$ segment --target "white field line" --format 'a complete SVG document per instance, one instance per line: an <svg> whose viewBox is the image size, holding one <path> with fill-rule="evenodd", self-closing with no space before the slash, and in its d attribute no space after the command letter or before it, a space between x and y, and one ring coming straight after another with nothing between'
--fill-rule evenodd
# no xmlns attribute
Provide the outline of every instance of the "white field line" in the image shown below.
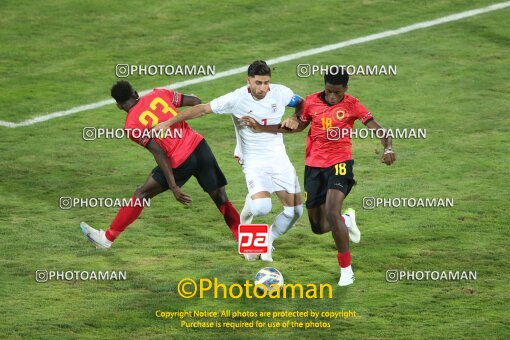
<svg viewBox="0 0 510 340"><path fill-rule="evenodd" d="M273 65L309 56L339 49L349 46L360 44L417 30L456 21L481 14L506 8L510 6L510 1L507 1L476 9L462 12L428 21L417 23L399 28L341 42L282 56L274 59L266 60L269 65ZM114 104L113 98L85 105L75 107L70 109L36 117L17 123L9 122L0 120L0 126L11 128L27 126L42 122L56 118L71 115L80 112L99 108L107 105ZM164 87L170 89L176 89L195 84L201 83L234 75L246 72L248 65L220 72L214 75L196 78L172 84ZM147 90L140 93L142 96L151 90Z"/></svg>

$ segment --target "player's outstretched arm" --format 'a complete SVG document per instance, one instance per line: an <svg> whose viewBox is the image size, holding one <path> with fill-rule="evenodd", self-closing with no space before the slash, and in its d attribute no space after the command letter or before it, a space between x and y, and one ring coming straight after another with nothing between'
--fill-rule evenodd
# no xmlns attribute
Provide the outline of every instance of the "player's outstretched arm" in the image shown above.
<svg viewBox="0 0 510 340"><path fill-rule="evenodd" d="M147 145L147 149L152 153L156 162L160 168L163 172L170 189L174 195L177 201L183 204L188 204L192 202L192 200L190 196L181 191L180 187L176 184L169 158L162 148L154 141L150 141Z"/></svg>
<svg viewBox="0 0 510 340"><path fill-rule="evenodd" d="M195 106L201 104L202 102L199 98L193 95L182 95L181 107L182 106Z"/></svg>
<svg viewBox="0 0 510 340"><path fill-rule="evenodd" d="M386 131L375 119L372 119L365 124L369 129L374 130L380 130L384 131L384 132L376 135L381 135L385 136L381 138L381 142L384 148L384 152L380 162L390 165L396 161L396 156L392 149L392 142L391 137L387 136L385 132Z"/></svg>
<svg viewBox="0 0 510 340"><path fill-rule="evenodd" d="M244 116L239 119L240 124L243 126L247 126L251 128L255 132L283 133L288 133L299 132L304 130L308 124L298 122L295 124L286 122L293 118L292 117L287 119L280 124L274 125L263 125L259 124L256 120L248 116Z"/></svg>
<svg viewBox="0 0 510 340"><path fill-rule="evenodd" d="M299 119L299 115L295 115L293 116L288 118L282 122L282 128L289 129L293 132L300 132L304 130L309 124L309 122L305 123L303 122ZM297 113L297 109L296 112Z"/></svg>
<svg viewBox="0 0 510 340"><path fill-rule="evenodd" d="M212 112L211 108L210 103L202 104L196 105L190 108L185 111L178 114L168 120L158 124L153 129L157 131L162 130L166 130L172 125L185 121L199 117Z"/></svg>

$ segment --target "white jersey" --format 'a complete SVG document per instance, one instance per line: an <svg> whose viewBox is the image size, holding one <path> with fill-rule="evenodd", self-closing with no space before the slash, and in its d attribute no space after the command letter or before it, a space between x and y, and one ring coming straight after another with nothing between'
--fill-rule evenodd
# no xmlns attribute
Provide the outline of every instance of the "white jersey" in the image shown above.
<svg viewBox="0 0 510 340"><path fill-rule="evenodd" d="M259 100L254 98L249 91L249 87L245 86L211 101L210 105L213 113L222 114L232 114L237 140L237 144L234 155L239 158L241 164L245 165L276 162L282 158L287 158L282 133L254 133L250 127L241 126L238 119L244 116L248 116L254 118L260 125L274 125L280 123L285 111L285 107L289 104L294 95L293 91L285 86L277 84L271 84L270 89L264 98Z"/></svg>

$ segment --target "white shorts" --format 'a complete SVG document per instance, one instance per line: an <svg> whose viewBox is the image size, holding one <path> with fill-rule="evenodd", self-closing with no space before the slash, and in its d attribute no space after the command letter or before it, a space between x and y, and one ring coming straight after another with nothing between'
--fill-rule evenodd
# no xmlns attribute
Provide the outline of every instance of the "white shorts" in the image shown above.
<svg viewBox="0 0 510 340"><path fill-rule="evenodd" d="M262 164L251 166L244 166L243 169L249 194L252 195L256 193L266 191L270 193L278 191L285 191L293 194L301 192L297 175L292 163L287 159L282 160L284 164L278 164L277 166L269 164Z"/></svg>

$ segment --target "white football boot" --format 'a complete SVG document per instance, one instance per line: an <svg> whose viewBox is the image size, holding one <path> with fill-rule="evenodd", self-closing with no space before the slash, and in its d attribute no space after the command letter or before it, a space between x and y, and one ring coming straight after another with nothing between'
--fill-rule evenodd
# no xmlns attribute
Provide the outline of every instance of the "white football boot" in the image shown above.
<svg viewBox="0 0 510 340"><path fill-rule="evenodd" d="M268 248L268 252L264 254L260 254L260 259L263 261L269 262L273 262L272 253L275 250L274 247L270 246Z"/></svg>
<svg viewBox="0 0 510 340"><path fill-rule="evenodd" d="M245 261L255 261L259 260L260 256L260 254L243 254L245 259L247 260Z"/></svg>
<svg viewBox="0 0 510 340"><path fill-rule="evenodd" d="M103 230L97 230L93 228L84 222L80 222L80 227L82 231L89 240L99 249L107 249L111 248L112 242L107 239L105 235L105 231Z"/></svg>
<svg viewBox="0 0 510 340"><path fill-rule="evenodd" d="M351 221L351 225L348 229L349 235L350 240L354 243L360 243L361 233L357 226L356 219L355 210L351 208L349 208L345 210L344 214L349 215Z"/></svg>

